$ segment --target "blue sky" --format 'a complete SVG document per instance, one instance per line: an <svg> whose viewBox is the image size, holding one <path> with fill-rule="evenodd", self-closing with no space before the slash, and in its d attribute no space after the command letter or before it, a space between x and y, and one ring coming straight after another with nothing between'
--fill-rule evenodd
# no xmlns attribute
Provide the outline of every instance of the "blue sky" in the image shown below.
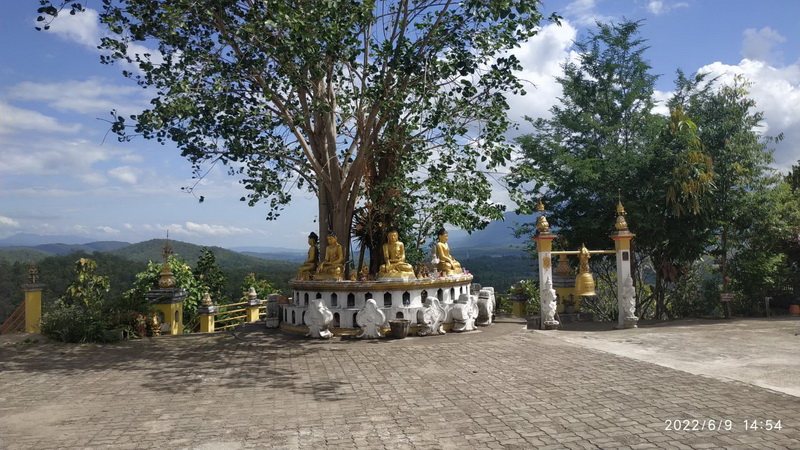
<svg viewBox="0 0 800 450"><path fill-rule="evenodd" d="M198 194L206 197L203 203L180 189L193 184L191 168L174 147L140 139L121 144L107 134L110 109L125 114L136 113L148 104L148 93L122 77L118 66L101 66L96 46L103 32L93 13L59 19L49 33L34 31L36 2L14 2L5 6L0 22L0 154L0 238L19 233L86 236L86 240L120 240L133 242L166 236L203 245L305 248L307 232L316 230L316 201L310 194L300 193L277 221L265 222L266 206L249 207L238 199L246 193L236 178L228 176L223 167L213 171L197 186ZM800 158L800 29L795 22L800 15L800 1L790 0L627 0L544 1L544 12L556 11L565 18L561 27L546 24L539 35L515 52L526 67L521 76L537 86L527 96L510 99L512 118L544 116L560 94L555 80L565 59L576 57L571 42L584 36L597 20L645 19L641 34L651 47L646 54L659 78L659 98L668 98L678 67L688 74L701 70L721 76L722 81L740 73L753 82L751 93L767 120L761 132L772 136L783 131L785 139L776 149L776 169L786 170ZM507 196L497 188L496 201L507 202ZM101 1L89 0L87 8L100 7Z"/></svg>

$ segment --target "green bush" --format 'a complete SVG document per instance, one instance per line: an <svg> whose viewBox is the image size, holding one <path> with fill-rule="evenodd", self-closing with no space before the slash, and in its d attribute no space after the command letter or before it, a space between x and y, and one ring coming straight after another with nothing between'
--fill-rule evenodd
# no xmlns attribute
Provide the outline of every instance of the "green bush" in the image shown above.
<svg viewBox="0 0 800 450"><path fill-rule="evenodd" d="M56 303L51 310L44 314L41 320L41 333L49 337L66 343L107 342L115 340L118 333L108 329L108 323L98 311L92 311L79 305L68 306L62 303Z"/></svg>
<svg viewBox="0 0 800 450"><path fill-rule="evenodd" d="M107 342L119 340L119 333L109 320L109 309L104 303L104 295L110 289L108 277L94 274L97 266L94 260L87 258L81 258L76 262L75 275L75 280L66 290L65 294L61 296L43 316L41 320L41 330L43 334L51 338L70 343L95 342Z"/></svg>
<svg viewBox="0 0 800 450"><path fill-rule="evenodd" d="M721 276L706 263L694 263L683 275L668 293L668 299L667 303L671 317L694 317L721 316L721 305L719 299L719 287L721 283Z"/></svg>

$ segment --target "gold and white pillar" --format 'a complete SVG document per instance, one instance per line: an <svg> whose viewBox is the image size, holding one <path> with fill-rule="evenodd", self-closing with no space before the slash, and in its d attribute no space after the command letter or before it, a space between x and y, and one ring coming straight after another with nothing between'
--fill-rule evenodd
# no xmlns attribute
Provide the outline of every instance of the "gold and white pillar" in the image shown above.
<svg viewBox="0 0 800 450"><path fill-rule="evenodd" d="M633 255L631 249L631 242L635 235L629 231L625 217L626 213L623 206L620 201L617 206L616 233L610 237L615 241L617 272L618 323L617 328L636 328L638 319L635 315L635 290L633 281L632 266L632 261Z"/></svg>
<svg viewBox="0 0 800 450"><path fill-rule="evenodd" d="M541 213L537 221L537 229L536 236L532 239L535 241L538 255L539 279L540 301L540 329L557 329L560 324L555 318L556 310L556 292L553 288L553 277L552 242L557 236L551 232L546 218L544 214L544 206L540 198L537 210Z"/></svg>

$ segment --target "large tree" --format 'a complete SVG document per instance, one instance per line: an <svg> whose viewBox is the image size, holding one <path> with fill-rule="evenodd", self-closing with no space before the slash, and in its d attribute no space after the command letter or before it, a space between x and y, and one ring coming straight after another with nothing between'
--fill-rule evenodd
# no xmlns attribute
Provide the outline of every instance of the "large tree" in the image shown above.
<svg viewBox="0 0 800 450"><path fill-rule="evenodd" d="M532 194L543 191L552 212L551 220L574 248L582 242L592 247L608 247L607 237L612 231L612 214L617 192L621 192L636 239L636 250L654 265L655 280L652 298L657 318L670 314L667 292L688 268L711 250L717 255L725 292L728 288L730 258L758 241L752 213L759 211L768 223L782 223L768 206L765 199L776 198L770 171L769 139L757 133L763 117L747 94L747 82L738 78L727 86L700 74L688 79L679 71L674 96L667 102L669 116L654 115L653 84L655 80L643 55L646 47L638 35L638 22L599 24L598 31L579 43L580 60L565 64L565 76L559 79L563 89L562 103L552 108L552 118L535 121L535 132L518 140L522 151L509 179L522 209L529 208Z"/></svg>
<svg viewBox="0 0 800 450"><path fill-rule="evenodd" d="M367 195L380 202L395 192L379 187L396 174L433 183L438 193L465 186L468 192L484 191L489 182L476 170L480 163L492 166L505 162L511 150L502 137L508 125L506 93L520 93L523 87L514 74L520 62L507 51L535 34L541 18L537 0L403 0L387 1L275 0L104 0L100 18L110 33L102 42L103 63L123 62L123 74L155 92L149 109L133 117L116 117L113 129L124 139L137 135L175 143L194 164L222 161L244 175L250 205L266 200L271 219L290 201L293 189L307 187L319 196L319 234L332 230L347 244L354 210ZM40 19L45 28L70 2L41 0ZM483 206L485 198L472 195L460 203L467 211ZM501 207L478 209L478 215L500 216ZM152 54L135 50L145 45L158 45ZM81 13L83 6L71 4L71 13ZM482 223L462 218L460 225ZM465 174L475 174L465 183Z"/></svg>
<svg viewBox="0 0 800 450"><path fill-rule="evenodd" d="M665 284L676 279L680 265L693 260L704 251L703 240L686 239L702 228L702 217L698 216L704 197L713 180L711 162L699 141L697 127L684 112L677 101L673 102L669 118L654 114L654 84L656 80L644 55L648 47L639 34L640 22L627 21L617 24L598 24L598 30L576 45L580 53L577 61L566 63L564 76L559 78L563 93L559 103L551 109L552 118L534 121L535 132L518 139L521 151L508 179L521 210L531 211L536 196L542 191L552 215L548 217L573 249L584 243L591 248L608 248L612 242L607 238L613 231L615 205L620 195L629 215L628 220L637 236L635 241L637 253L650 259L656 271L654 295L639 301L655 302L657 316L665 313Z"/></svg>
<svg viewBox="0 0 800 450"><path fill-rule="evenodd" d="M713 89L705 89L689 96L686 102L686 110L698 125L700 139L714 161L715 183L707 209L711 221L709 225L715 236L713 243L714 252L718 259L723 280L723 291L728 292L729 262L732 250L741 245L745 240L752 223L750 215L752 199L766 185L771 184L772 171L767 166L773 161L768 145L773 139L760 135L757 130L762 125L763 113L755 111L756 104L746 89L751 84L740 76L736 76L732 83Z"/></svg>
<svg viewBox="0 0 800 450"><path fill-rule="evenodd" d="M650 67L643 54L647 47L638 35L640 23L627 21L619 24L598 24L598 30L576 44L580 59L564 63L564 76L557 78L563 92L560 102L551 108L552 117L533 121L535 132L517 139L522 150L508 178L514 199L527 213L533 210L538 192L547 191L546 197L554 222L573 246L583 242L592 247L608 246L609 242L605 237L613 223L614 207L620 190L628 199L638 186L634 181L637 171L637 157L643 153L657 131L652 119L653 100L652 93L656 76L649 73Z"/></svg>

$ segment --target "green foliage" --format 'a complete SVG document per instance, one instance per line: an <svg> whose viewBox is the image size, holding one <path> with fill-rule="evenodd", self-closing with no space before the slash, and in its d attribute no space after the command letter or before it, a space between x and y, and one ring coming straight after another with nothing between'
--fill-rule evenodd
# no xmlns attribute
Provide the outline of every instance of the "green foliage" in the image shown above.
<svg viewBox="0 0 800 450"><path fill-rule="evenodd" d="M775 177L770 184L765 184L751 191L747 198L747 207L740 220L741 225L747 224L746 228L740 228L739 238L743 244L739 246L730 261L731 289L737 293L737 301L734 305L740 313L749 315L763 312L763 298L769 296L776 300L772 305L779 305L781 297L799 296L800 274L797 263L800 258L800 198L790 185L790 177Z"/></svg>
<svg viewBox="0 0 800 450"><path fill-rule="evenodd" d="M497 293L507 292L510 287L520 280L533 276L537 273L534 266L534 261L527 256L514 256L496 257L486 256L478 258L472 258L458 259L463 267L468 270L474 277L473 281L482 285L494 287Z"/></svg>
<svg viewBox="0 0 800 450"><path fill-rule="evenodd" d="M571 248L584 243L590 248L605 248L608 244L607 236L613 231L614 209L620 191L626 206L648 188L642 186L653 139L665 122L651 114L654 102L652 97L656 76L649 74L650 66L644 58L645 42L638 37L640 22L624 22L620 24L598 24L598 31L576 45L581 52L578 62L566 62L564 76L558 79L564 92L562 103L551 108L552 118L533 120L534 133L517 139L522 151L507 180L521 212L530 213L534 210L539 192L546 189L545 201L552 214L548 216L551 227L559 227L559 233ZM535 230L529 225L522 233L530 233ZM642 210L638 208L627 208L634 212Z"/></svg>
<svg viewBox="0 0 800 450"><path fill-rule="evenodd" d="M183 303L184 322L191 322L202 300L203 295L207 288L204 284L197 279L188 264L171 254L167 260L176 282L176 288L187 290L187 295ZM150 291L158 288L158 282L163 267L163 263L150 262L144 271L138 274L133 288L125 293L127 300L133 304L148 302L145 295ZM219 299L214 299L215 303L219 303Z"/></svg>
<svg viewBox="0 0 800 450"><path fill-rule="evenodd" d="M225 293L225 286L227 282L227 278L217 263L214 253L203 246L201 250L201 254L197 261L193 274L197 281L201 283L205 288L218 303L227 303L224 299L229 298Z"/></svg>
<svg viewBox="0 0 800 450"><path fill-rule="evenodd" d="M100 342L114 341L116 335L109 329L107 320L97 308L86 308L78 304L69 306L61 303L57 303L43 315L40 326L42 334L51 338L67 343Z"/></svg>
<svg viewBox="0 0 800 450"><path fill-rule="evenodd" d="M247 293L252 286L255 289L260 299L266 299L269 294L276 293L280 293L280 291L275 290L270 282L264 279L260 279L255 273L249 273L244 278L241 285L241 290L242 294L241 299L246 301L247 297Z"/></svg>
<svg viewBox="0 0 800 450"><path fill-rule="evenodd" d="M71 306L79 304L88 309L101 307L104 294L109 291L110 286L109 277L95 274L97 268L97 264L94 260L87 258L80 258L76 264L76 280L67 289L65 294L57 300L67 306Z"/></svg>
<svg viewBox="0 0 800 450"><path fill-rule="evenodd" d="M524 299L525 305L525 315L534 315L540 313L540 296L538 280L528 279L521 279L508 288L508 292L511 298L507 301L501 301L499 311L507 313L511 313L513 309L513 302Z"/></svg>
<svg viewBox="0 0 800 450"><path fill-rule="evenodd" d="M719 287L721 279L720 275L706 262L701 261L687 266L686 271L674 285L669 293L669 315L676 318L685 317L720 317L722 313L721 305L719 299Z"/></svg>
<svg viewBox="0 0 800 450"><path fill-rule="evenodd" d="M47 253L31 249L13 249L0 248L0 262L12 263L16 262L35 263L47 257Z"/></svg>
<svg viewBox="0 0 800 450"><path fill-rule="evenodd" d="M293 278L299 266L295 263L258 258L218 247L205 247L214 254L216 264L227 274L225 285L222 296L230 298L238 298L240 294L239 285L242 279L248 274L252 272L266 275L276 289L283 291L289 291L288 281ZM132 260L146 263L155 255L160 254L165 242L162 238L142 242L110 252L115 255ZM202 255L203 247L188 243L170 240L174 253L185 261L198 260Z"/></svg>
<svg viewBox="0 0 800 450"><path fill-rule="evenodd" d="M105 312L103 297L109 289L109 278L95 273L97 266L94 260L87 258L81 258L76 262L75 275L75 281L67 287L66 291L43 316L40 324L42 333L46 336L66 342L99 342L113 340L116 334L109 331L109 322Z"/></svg>
<svg viewBox="0 0 800 450"><path fill-rule="evenodd" d="M655 317L698 311L675 284L711 248L719 261L725 288L727 284L731 254L746 255L748 248L769 252L767 246L753 246L755 219L750 212L768 213L753 200L775 186L767 166L772 160L766 145L770 142L755 131L763 118L746 92L747 82L739 77L730 85L722 86L700 74L691 79L678 72L675 95L669 101L669 118L652 114L654 77L644 57L645 44L638 36L639 21L598 25L598 31L576 45L582 53L578 61L565 63L565 76L559 79L564 93L561 104L552 107L552 119L534 121L535 133L517 139L522 151L508 180L521 211L530 212L539 193L544 191L550 225L557 228L564 247L573 248L584 242L589 248L607 248L613 228L613 209L618 191L628 213L627 222L636 235L634 269L646 261L653 265L655 280L650 294L640 289L638 308L645 309L655 299ZM534 234L536 226L529 224L518 229L519 234ZM678 306L669 307L669 293L677 293ZM776 260L765 253L766 260Z"/></svg>
<svg viewBox="0 0 800 450"><path fill-rule="evenodd" d="M109 32L100 45L103 63L122 61L136 65L138 71L123 69L123 74L155 93L150 109L128 118L114 114L113 129L123 141L137 134L161 142L172 140L195 165L201 177L203 164L231 163L231 172L243 174L249 205L263 200L269 204L268 219L275 218L282 207L290 202L292 188L308 188L319 197L319 231L324 255L326 232L336 231L348 260L351 220L356 206L365 199L393 210L392 199L399 199L404 220L415 220L408 207L428 206L440 212L438 220L471 227L499 214L501 206L488 203L489 181L478 167L497 167L507 160L513 148L503 138L510 125L505 94L525 92L516 74L522 67L511 50L538 32L542 17L537 0L473 0L457 2L379 0L364 2L323 0L252 2L213 1L175 2L163 0L104 0L100 19ZM69 2L42 0L39 13L45 29ZM158 56L132 53L136 45L158 45ZM387 186L409 194L407 198L396 198ZM81 6L72 6L71 13L81 12Z"/></svg>

